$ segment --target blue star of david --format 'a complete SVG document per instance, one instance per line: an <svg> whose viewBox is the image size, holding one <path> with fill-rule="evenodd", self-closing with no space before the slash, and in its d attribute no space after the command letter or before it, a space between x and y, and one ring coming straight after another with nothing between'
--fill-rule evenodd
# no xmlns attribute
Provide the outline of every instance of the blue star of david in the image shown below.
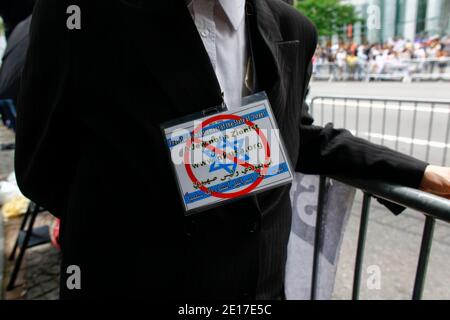
<svg viewBox="0 0 450 320"><path fill-rule="evenodd" d="M209 171L210 172L221 170L225 170L227 173L232 174L236 171L237 167L237 163L225 163L228 158L218 161L217 156L213 151L207 150L203 152L209 157L216 160L211 164ZM236 138L233 143L228 142L228 139L222 139L222 145L221 149L226 152L227 146L233 149L238 159L244 161L248 161L250 157L246 154L239 154L239 150L241 150L245 139L236 140Z"/></svg>

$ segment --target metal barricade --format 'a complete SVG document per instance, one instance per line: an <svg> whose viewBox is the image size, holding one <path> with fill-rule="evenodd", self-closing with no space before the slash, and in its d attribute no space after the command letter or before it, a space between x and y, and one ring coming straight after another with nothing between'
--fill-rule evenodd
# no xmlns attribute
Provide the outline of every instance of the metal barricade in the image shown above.
<svg viewBox="0 0 450 320"><path fill-rule="evenodd" d="M436 165L449 165L450 115L450 101L440 100L419 100L392 98L375 98L355 96L316 96L309 101L310 110L316 124L321 125L331 122L338 128L347 128L355 135L386 146ZM317 214L311 293L311 299L315 299L317 295L318 274L321 231L323 206L325 191L330 180L334 179L361 190L364 194L360 224L353 283L352 298L356 300L359 296L363 260L372 197L383 199L422 212L426 216L412 297L414 299L421 299L426 277L428 260L433 240L433 236L436 219L450 223L450 201L415 189L389 183L385 181L363 180L323 176L320 180L320 184Z"/></svg>
<svg viewBox="0 0 450 320"><path fill-rule="evenodd" d="M380 198L424 213L426 217L422 236L422 240L412 296L412 300L421 300L426 278L428 262L432 244L436 219L450 223L450 201L421 191L398 185L392 184L382 181L373 181L350 179L335 177L321 177L320 184L316 224L314 251L312 280L311 291L311 299L315 300L317 296L319 258L323 228L322 223L324 196L326 185L332 179L340 181L363 191L364 195L360 224L353 283L352 299L357 300L359 296L362 269L371 201L372 197Z"/></svg>
<svg viewBox="0 0 450 320"><path fill-rule="evenodd" d="M331 122L335 124L335 127L348 129L355 135L373 142L378 143L436 165L450 165L449 143L450 139L450 100L436 100L389 98L375 98L359 96L316 96L309 102L311 114L318 125L324 125Z"/></svg>

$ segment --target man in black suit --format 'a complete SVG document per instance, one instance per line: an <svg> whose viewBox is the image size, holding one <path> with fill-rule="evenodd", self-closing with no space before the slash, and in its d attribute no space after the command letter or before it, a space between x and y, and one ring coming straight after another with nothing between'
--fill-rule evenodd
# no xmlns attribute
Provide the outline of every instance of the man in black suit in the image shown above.
<svg viewBox="0 0 450 320"><path fill-rule="evenodd" d="M216 62L207 43L202 41L196 21L185 0L146 1L130 0L39 0L34 13L29 53L24 73L18 112L16 171L18 181L23 193L61 218L61 240L63 257L61 291L62 298L100 298L115 297L138 298L207 298L274 299L283 298L283 281L291 217L288 185L189 217L184 216L159 124L223 103L220 75L215 73ZM291 160L297 171L314 174L338 174L352 177L385 179L416 188L422 187L441 194L449 194L449 174L446 168L427 167L426 163L352 136L348 131L314 126L303 99L310 77L311 59L316 47L317 33L310 21L289 5L277 0L248 0L246 6L247 44L253 48L254 92L267 91ZM82 12L82 30L67 30L66 25L66 7L78 4ZM69 290L66 285L67 266L78 265L81 271L81 289Z"/></svg>

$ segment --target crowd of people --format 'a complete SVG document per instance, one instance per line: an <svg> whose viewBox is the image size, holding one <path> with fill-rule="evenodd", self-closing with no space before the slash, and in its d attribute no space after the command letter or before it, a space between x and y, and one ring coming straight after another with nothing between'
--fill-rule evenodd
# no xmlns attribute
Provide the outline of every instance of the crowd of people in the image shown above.
<svg viewBox="0 0 450 320"><path fill-rule="evenodd" d="M329 73L337 80L346 80L348 79L359 80L365 79L368 75L391 74L412 72L417 73L437 73L444 74L448 72L446 67L450 65L450 36L440 38L435 36L428 38L418 38L414 42L406 40L402 38L393 39L383 44L358 44L354 42L350 42L337 44L319 45L313 60L314 66L314 73L318 75L325 73Z"/></svg>

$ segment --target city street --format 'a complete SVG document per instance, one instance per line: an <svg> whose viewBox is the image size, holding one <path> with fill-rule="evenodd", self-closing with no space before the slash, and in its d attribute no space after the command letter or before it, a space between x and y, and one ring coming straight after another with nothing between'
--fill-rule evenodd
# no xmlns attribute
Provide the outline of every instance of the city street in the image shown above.
<svg viewBox="0 0 450 320"><path fill-rule="evenodd" d="M410 299L416 271L424 220L423 214L409 210L397 217L375 201L373 201L370 215L361 285L361 299ZM408 83L386 82L367 83L335 82L312 82L310 98L324 95L382 97L391 97L413 99L450 99L450 83ZM424 294L424 299L450 299L450 237L450 226L442 222L437 222ZM334 294L335 299L350 299L352 286L362 198L359 191L344 237ZM370 275L367 268L376 265L381 271L381 290L369 290L366 283ZM428 136L429 116L430 112L418 112L417 137ZM436 121L444 121L442 125L433 125L433 135L446 135L448 110L438 110ZM433 144L430 153L430 163L441 164L443 144ZM411 123L407 112L402 112L400 118L402 127L401 134L411 139ZM391 110L386 117L389 128L397 124L398 110ZM415 155L424 155L422 141L415 141ZM400 150L407 152L410 150L410 144L401 141L398 145ZM369 131L367 125L360 120L358 132ZM367 121L367 109L362 108L359 117ZM385 144L395 147L395 139L386 139ZM335 117L339 120L344 110L336 109ZM349 107L346 112L349 119L355 116L350 109L357 109ZM383 120L374 111L373 116L374 122ZM315 109L316 118L321 125L320 112ZM373 126L371 132L378 133L380 128ZM349 130L356 124L347 121ZM372 141L376 142L377 135L371 134ZM332 121L329 115L324 120L324 122Z"/></svg>

